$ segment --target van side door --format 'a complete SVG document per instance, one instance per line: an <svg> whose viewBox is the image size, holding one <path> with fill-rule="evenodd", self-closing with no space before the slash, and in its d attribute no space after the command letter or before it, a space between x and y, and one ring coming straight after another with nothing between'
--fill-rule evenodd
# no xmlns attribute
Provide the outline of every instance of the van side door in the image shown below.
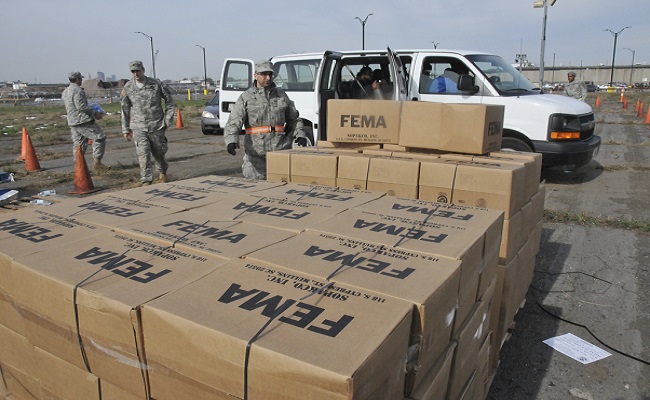
<svg viewBox="0 0 650 400"><path fill-rule="evenodd" d="M459 55L451 53L442 53L438 54L419 54L416 61L412 66L409 89L410 99L415 100L450 103L480 103L485 90L480 81L474 68ZM478 91L463 92L458 88L459 76L468 75L473 78L478 86Z"/></svg>
<svg viewBox="0 0 650 400"><path fill-rule="evenodd" d="M220 84L219 115L219 124L223 129L226 125L231 111L234 104L241 94L253 85L254 67L254 61L246 59L226 59L224 62Z"/></svg>

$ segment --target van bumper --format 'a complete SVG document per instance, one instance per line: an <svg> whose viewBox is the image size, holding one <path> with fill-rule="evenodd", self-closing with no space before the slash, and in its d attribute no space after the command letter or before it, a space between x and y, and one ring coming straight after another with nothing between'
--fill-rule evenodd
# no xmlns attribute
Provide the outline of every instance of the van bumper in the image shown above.
<svg viewBox="0 0 650 400"><path fill-rule="evenodd" d="M571 142L557 142L535 141L533 143L535 151L542 154L542 168L555 167L572 167L576 168L584 165L590 162L598 153L601 142L601 138L595 135L585 141Z"/></svg>

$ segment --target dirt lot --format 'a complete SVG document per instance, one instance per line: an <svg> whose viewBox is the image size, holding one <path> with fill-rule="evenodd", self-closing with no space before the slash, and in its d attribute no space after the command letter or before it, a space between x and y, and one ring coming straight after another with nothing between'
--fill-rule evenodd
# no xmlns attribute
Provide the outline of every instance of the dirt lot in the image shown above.
<svg viewBox="0 0 650 400"><path fill-rule="evenodd" d="M589 101L594 107L598 124L597 132L602 138L601 151L593 162L580 170L569 173L559 170L544 171L543 176L546 182L545 217L541 247L537 257L535 276L525 303L518 313L510 337L501 351L500 365L488 396L491 400L585 399L650 400L650 319L648 312L650 301L650 271L647 266L650 259L650 181L647 177L650 169L650 129L635 113L635 101L641 98L647 106L650 94L628 93L628 109L624 109L618 94L600 94L602 105L595 107L596 94L590 94ZM0 184L0 188L16 188L24 198L45 189L56 189L58 193L65 193L72 188L74 169L68 131L60 108L49 114L48 107L0 107L0 171L15 172L16 182ZM182 106L185 128L168 130L170 174L173 181L210 174L240 176L242 157L227 155L220 136L205 136L201 134L198 121L202 101ZM117 115L109 115L102 123L109 135L105 163L112 167L108 173L92 175L93 184L105 192L137 186L139 177L134 147L120 136ZM611 353L609 357L591 364L584 365L553 350L541 341L566 333L571 333ZM22 125L27 125L43 171L26 173L23 163L15 160L20 154ZM114 105L106 105L110 112L117 109Z"/></svg>

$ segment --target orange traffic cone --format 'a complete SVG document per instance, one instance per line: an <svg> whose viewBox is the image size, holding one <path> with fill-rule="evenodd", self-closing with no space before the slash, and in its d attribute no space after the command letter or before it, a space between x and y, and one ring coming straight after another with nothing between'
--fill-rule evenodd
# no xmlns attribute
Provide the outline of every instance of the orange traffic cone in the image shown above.
<svg viewBox="0 0 650 400"><path fill-rule="evenodd" d="M94 186L83 154L81 148L81 146L77 146L75 161L74 186L73 190L68 192L68 194L77 194L82 195L94 192L98 190Z"/></svg>
<svg viewBox="0 0 650 400"><path fill-rule="evenodd" d="M595 104L596 107L600 107L601 104L601 100L599 95L598 94Z"/></svg>
<svg viewBox="0 0 650 400"><path fill-rule="evenodd" d="M20 158L21 160L25 160L26 156L26 153L27 145L26 145L28 133L25 127L23 127L22 130L22 137L21 150L21 154Z"/></svg>
<svg viewBox="0 0 650 400"><path fill-rule="evenodd" d="M635 110L637 113L640 105L640 99L637 99L637 101L635 105Z"/></svg>
<svg viewBox="0 0 650 400"><path fill-rule="evenodd" d="M177 113L176 127L177 129L181 129L184 128L181 112L180 108Z"/></svg>
<svg viewBox="0 0 650 400"><path fill-rule="evenodd" d="M623 103L624 99L625 90L623 88L621 91L620 100L619 98L619 103Z"/></svg>
<svg viewBox="0 0 650 400"><path fill-rule="evenodd" d="M627 109L628 107L628 100L629 99L625 98L623 104L623 109Z"/></svg>
<svg viewBox="0 0 650 400"><path fill-rule="evenodd" d="M649 124L650 124L650 104L648 107L648 110L646 114L644 123Z"/></svg>
<svg viewBox="0 0 650 400"><path fill-rule="evenodd" d="M30 172L41 171L40 163L39 162L34 148L31 142L29 135L26 135L26 148L25 163L25 167L26 171Z"/></svg>
<svg viewBox="0 0 650 400"><path fill-rule="evenodd" d="M645 103L641 102L639 108L639 110L637 114L637 117L642 118L644 118L644 104Z"/></svg>

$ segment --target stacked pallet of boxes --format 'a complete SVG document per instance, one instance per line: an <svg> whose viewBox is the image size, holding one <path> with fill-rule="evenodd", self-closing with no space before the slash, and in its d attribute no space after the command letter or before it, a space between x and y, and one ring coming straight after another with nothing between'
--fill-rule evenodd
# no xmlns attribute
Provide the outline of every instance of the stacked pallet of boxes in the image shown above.
<svg viewBox="0 0 650 400"><path fill-rule="evenodd" d="M497 250L499 262L487 266L497 277L491 316L491 342L486 388L495 374L501 347L508 336L516 313L522 304L533 275L534 264L541 237L544 196L544 185L540 184L541 154L500 150L503 108L498 106L462 105L415 102L363 102L335 101L328 104L328 141L318 147L271 154L269 158L269 179L277 181L315 183L379 191L391 196L489 208L504 211L504 221L501 246Z"/></svg>
<svg viewBox="0 0 650 400"><path fill-rule="evenodd" d="M395 199L376 192L322 186L253 182L217 177L207 177L60 202L56 205L4 214L0 220L2 316L0 330L0 362L4 393L18 399L256 399L395 399L415 390L433 390L438 398L445 398L453 359L461 342L452 338L465 336L479 347L485 340L489 318L487 310L495 286L481 284L486 259L499 244L503 213L491 210L404 199L392 210ZM477 368L472 364L464 375L474 376Z"/></svg>

